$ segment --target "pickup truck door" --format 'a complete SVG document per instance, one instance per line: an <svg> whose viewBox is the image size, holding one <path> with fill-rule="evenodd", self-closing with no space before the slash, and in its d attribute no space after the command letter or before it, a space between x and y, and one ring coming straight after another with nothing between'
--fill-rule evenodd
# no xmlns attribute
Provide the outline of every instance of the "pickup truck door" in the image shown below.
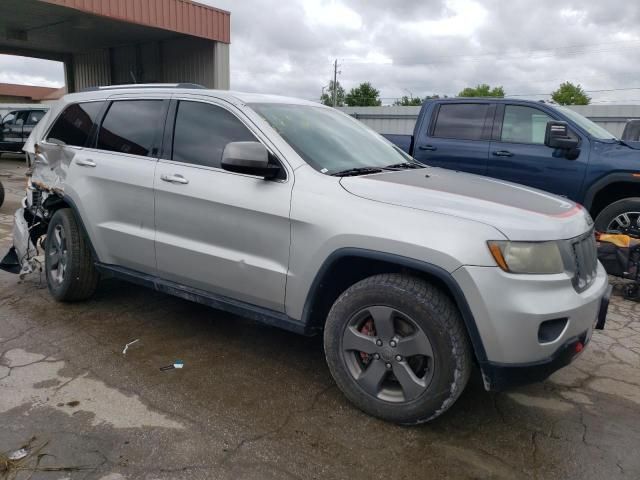
<svg viewBox="0 0 640 480"><path fill-rule="evenodd" d="M414 142L413 156L416 160L429 165L484 175L487 170L487 162L495 107L494 103L469 101L455 102L448 101L434 105L430 121L423 120L424 125L420 125L420 131Z"/></svg>
<svg viewBox="0 0 640 480"><path fill-rule="evenodd" d="M268 139L250 124L239 110L223 102L181 96L171 102L163 152L155 173L155 212L157 267L159 277L214 294L229 297L272 310L283 311L290 242L290 204L293 181L292 173L281 180L270 180L223 170L220 166L222 153L227 143L237 141L261 141L269 148Z"/></svg>
<svg viewBox="0 0 640 480"><path fill-rule="evenodd" d="M497 120L491 144L487 172L489 176L514 182L537 188L577 200L580 194L588 160L589 150L587 138L581 138L581 148L578 158L571 160L566 158L562 151L545 146L544 142L546 123L551 120L558 120L548 113L536 107L516 104L499 105L496 115Z"/></svg>

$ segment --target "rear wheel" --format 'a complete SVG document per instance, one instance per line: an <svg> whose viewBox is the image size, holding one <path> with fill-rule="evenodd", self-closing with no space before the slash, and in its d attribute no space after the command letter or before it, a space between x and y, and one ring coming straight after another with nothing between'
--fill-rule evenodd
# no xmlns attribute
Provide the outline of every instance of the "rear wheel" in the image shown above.
<svg viewBox="0 0 640 480"><path fill-rule="evenodd" d="M99 276L95 268L89 245L87 240L81 231L71 210L66 207L55 212L49 224L45 244L45 268L48 287L51 294L57 301L75 301L87 299L94 293L97 286Z"/></svg>
<svg viewBox="0 0 640 480"><path fill-rule="evenodd" d="M418 278L397 274L376 275L357 283L345 291L337 300L329 313L324 334L325 353L330 370L339 387L348 398L363 411L380 418L402 424L413 424L425 422L437 417L452 405L466 386L471 371L471 351L459 312L449 297L438 288Z"/></svg>
<svg viewBox="0 0 640 480"><path fill-rule="evenodd" d="M640 236L640 198L634 197L620 200L609 205L600 212L596 218L595 223L595 230L602 232L617 232L636 236Z"/></svg>

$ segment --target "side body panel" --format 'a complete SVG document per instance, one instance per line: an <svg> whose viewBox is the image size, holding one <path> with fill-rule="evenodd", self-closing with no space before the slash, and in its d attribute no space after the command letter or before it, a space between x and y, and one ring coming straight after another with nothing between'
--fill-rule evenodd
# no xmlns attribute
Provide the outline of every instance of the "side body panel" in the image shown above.
<svg viewBox="0 0 640 480"><path fill-rule="evenodd" d="M493 227L474 221L365 199L349 193L340 185L339 178L324 176L310 167L301 167L296 170L296 181L292 197L291 214L292 241L286 300L286 312L292 318L301 320L305 302L315 277L326 259L337 250L353 247L415 259L451 272L463 264L480 264L490 266L496 265L486 246L486 240L504 239L503 235ZM469 239L473 231L473 242Z"/></svg>
<svg viewBox="0 0 640 480"><path fill-rule="evenodd" d="M283 312L287 269L289 260L290 232L289 210L293 178L292 171L288 171L288 178L284 181L269 181L252 176L233 173L216 168L161 159L155 175L156 227L156 242L158 275L169 280L216 294L229 296L255 305ZM241 119L268 148L274 150L268 139L247 120L238 109L212 99L201 100L225 107ZM180 176L189 183L170 183L162 178ZM192 101L197 98L187 96L179 98Z"/></svg>

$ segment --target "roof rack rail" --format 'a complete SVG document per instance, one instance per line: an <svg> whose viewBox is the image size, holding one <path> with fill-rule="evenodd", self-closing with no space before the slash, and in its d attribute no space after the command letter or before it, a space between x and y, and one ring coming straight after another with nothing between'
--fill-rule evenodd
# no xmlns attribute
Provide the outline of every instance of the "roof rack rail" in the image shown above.
<svg viewBox="0 0 640 480"><path fill-rule="evenodd" d="M127 89L144 88L169 88L192 89L206 89L205 86L193 83L151 83L147 84L126 84L116 85L100 86L88 87L81 90L81 92L87 92L107 90Z"/></svg>

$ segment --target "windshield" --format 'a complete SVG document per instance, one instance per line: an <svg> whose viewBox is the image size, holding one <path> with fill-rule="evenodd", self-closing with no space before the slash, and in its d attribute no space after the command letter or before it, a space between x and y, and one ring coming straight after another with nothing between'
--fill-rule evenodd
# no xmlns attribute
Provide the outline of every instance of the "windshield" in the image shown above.
<svg viewBox="0 0 640 480"><path fill-rule="evenodd" d="M322 173L330 174L354 168L369 167L384 167L389 165L412 161L411 157L359 122L333 109L319 106L266 103L249 105L270 124L293 149L311 166Z"/></svg>
<svg viewBox="0 0 640 480"><path fill-rule="evenodd" d="M611 133L585 117L574 111L566 107L555 107L571 120L577 124L586 131L593 137L598 140L617 140L617 138Z"/></svg>

